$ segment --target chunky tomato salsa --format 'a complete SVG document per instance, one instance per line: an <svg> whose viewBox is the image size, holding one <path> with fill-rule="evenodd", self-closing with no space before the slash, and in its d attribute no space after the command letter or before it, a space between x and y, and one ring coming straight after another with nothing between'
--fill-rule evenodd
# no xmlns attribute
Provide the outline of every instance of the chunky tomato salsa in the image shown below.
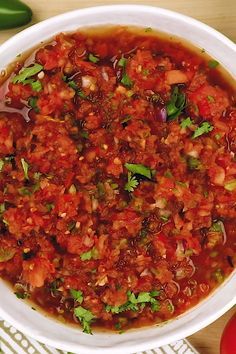
<svg viewBox="0 0 236 354"><path fill-rule="evenodd" d="M121 332L125 329L163 322L177 316L196 304L222 283L236 265L236 118L235 93L219 72L220 64L197 49L193 50L176 40L157 36L150 28L137 30L118 27L97 31L88 31L57 35L54 40L38 49L25 60L19 60L9 78L1 85L0 132L0 276L13 284L15 295L21 299L29 298L41 308L65 321L80 323L84 332L91 333L93 327L103 327Z"/></svg>

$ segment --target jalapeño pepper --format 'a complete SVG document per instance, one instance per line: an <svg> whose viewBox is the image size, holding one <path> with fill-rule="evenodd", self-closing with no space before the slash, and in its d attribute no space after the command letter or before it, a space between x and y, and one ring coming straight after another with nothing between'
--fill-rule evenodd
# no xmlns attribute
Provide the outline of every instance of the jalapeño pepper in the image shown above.
<svg viewBox="0 0 236 354"><path fill-rule="evenodd" d="M32 12L30 8L25 4L17 0L0 0L0 30L5 29L12 28L24 25L30 22L30 21L32 17Z"/></svg>

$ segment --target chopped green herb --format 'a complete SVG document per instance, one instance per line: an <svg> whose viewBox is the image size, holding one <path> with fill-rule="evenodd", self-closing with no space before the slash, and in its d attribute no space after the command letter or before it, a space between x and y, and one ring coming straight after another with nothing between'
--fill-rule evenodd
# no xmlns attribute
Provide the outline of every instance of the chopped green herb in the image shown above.
<svg viewBox="0 0 236 354"><path fill-rule="evenodd" d="M186 105L186 95L183 93L179 92L179 90L178 86L175 86L172 92L170 100L168 102L166 107L167 111L168 120L172 120L178 117L182 112Z"/></svg>
<svg viewBox="0 0 236 354"><path fill-rule="evenodd" d="M219 253L217 251L213 251L210 253L210 257L213 258L217 257Z"/></svg>
<svg viewBox="0 0 236 354"><path fill-rule="evenodd" d="M144 69L143 68L142 73L144 76L148 76L150 73L151 72L147 69Z"/></svg>
<svg viewBox="0 0 236 354"><path fill-rule="evenodd" d="M158 312L160 309L160 303L159 301L155 299L151 299L151 308L152 312Z"/></svg>
<svg viewBox="0 0 236 354"><path fill-rule="evenodd" d="M33 108L36 113L39 113L39 109L37 105L38 98L36 97L31 97L28 102L29 106Z"/></svg>
<svg viewBox="0 0 236 354"><path fill-rule="evenodd" d="M72 80L68 82L68 86L76 91L77 89L78 91L78 86L74 80Z"/></svg>
<svg viewBox="0 0 236 354"><path fill-rule="evenodd" d="M219 64L219 62L215 60L211 60L208 62L208 66L211 70L212 69L216 68Z"/></svg>
<svg viewBox="0 0 236 354"><path fill-rule="evenodd" d="M40 81L38 80L34 81L31 83L31 85L32 89L37 92L41 91L42 89L42 85Z"/></svg>
<svg viewBox="0 0 236 354"><path fill-rule="evenodd" d="M161 215L160 218L163 222L167 222L169 220L169 216Z"/></svg>
<svg viewBox="0 0 236 354"><path fill-rule="evenodd" d="M194 132L192 138L194 139L204 134L206 134L213 130L214 127L208 122L203 122Z"/></svg>
<svg viewBox="0 0 236 354"><path fill-rule="evenodd" d="M168 178L173 178L173 175L170 170L167 170L164 174L165 177Z"/></svg>
<svg viewBox="0 0 236 354"><path fill-rule="evenodd" d="M189 116L188 118L184 119L181 123L181 125L180 123L181 128L185 128L190 127L193 123L193 122Z"/></svg>
<svg viewBox="0 0 236 354"><path fill-rule="evenodd" d="M133 82L130 78L126 72L124 73L123 74L121 81L122 84L127 87L130 88L133 86Z"/></svg>
<svg viewBox="0 0 236 354"><path fill-rule="evenodd" d="M35 172L33 176L34 179L38 181L40 178L42 174L43 173L37 172Z"/></svg>
<svg viewBox="0 0 236 354"><path fill-rule="evenodd" d="M197 158L190 156L189 158L188 156L187 163L187 164L190 170L199 170L201 168L201 164L200 160L197 159Z"/></svg>
<svg viewBox="0 0 236 354"><path fill-rule="evenodd" d="M136 187L137 187L139 183L134 175L133 177L131 173L132 172L128 172L128 180L126 184L125 185L124 189L129 192L133 192Z"/></svg>
<svg viewBox="0 0 236 354"><path fill-rule="evenodd" d="M222 230L221 221L216 221L216 223L215 221L209 229L209 231L216 232L222 232Z"/></svg>
<svg viewBox="0 0 236 354"><path fill-rule="evenodd" d="M213 274L213 275L215 279L218 283L222 283L224 280L224 274L222 270L221 269L217 269Z"/></svg>
<svg viewBox="0 0 236 354"><path fill-rule="evenodd" d="M47 203L46 206L48 212L51 212L55 207L53 203Z"/></svg>
<svg viewBox="0 0 236 354"><path fill-rule="evenodd" d="M118 189L119 185L116 183L111 183L110 185L113 190L114 190Z"/></svg>
<svg viewBox="0 0 236 354"><path fill-rule="evenodd" d="M95 248L94 248L89 251L85 252L80 255L81 260L84 261L90 260L94 258L96 258L96 252L97 252Z"/></svg>
<svg viewBox="0 0 236 354"><path fill-rule="evenodd" d="M23 196L27 196L28 194L28 196L32 194L32 192L26 187L22 187L18 189L19 194Z"/></svg>
<svg viewBox="0 0 236 354"><path fill-rule="evenodd" d="M87 99L87 96L84 94L85 93L80 90L77 90L77 95L82 98L85 99Z"/></svg>
<svg viewBox="0 0 236 354"><path fill-rule="evenodd" d="M89 61L93 63L95 63L99 62L99 58L95 56L91 53L90 53L88 57Z"/></svg>
<svg viewBox="0 0 236 354"><path fill-rule="evenodd" d="M184 182L178 181L176 181L176 184L186 188L187 186L188 185Z"/></svg>
<svg viewBox="0 0 236 354"><path fill-rule="evenodd" d="M125 68L127 61L127 59L123 57L119 59L121 60L118 61L118 66Z"/></svg>
<svg viewBox="0 0 236 354"><path fill-rule="evenodd" d="M78 317L79 321L80 321L83 328L83 332L87 333L88 334L92 334L91 329L91 324L95 317L92 313L92 312L86 309L81 306L80 306L76 308L75 307L74 312L75 316Z"/></svg>
<svg viewBox="0 0 236 354"><path fill-rule="evenodd" d="M82 291L73 289L70 289L70 292L74 300L77 300L75 301L81 304L83 301L83 295Z"/></svg>
<svg viewBox="0 0 236 354"><path fill-rule="evenodd" d="M103 183L102 182L98 182L97 187L98 195L99 197L103 197L105 194L105 188Z"/></svg>
<svg viewBox="0 0 236 354"><path fill-rule="evenodd" d="M216 140L220 140L222 136L220 136L222 135L218 133L214 135L214 136Z"/></svg>
<svg viewBox="0 0 236 354"><path fill-rule="evenodd" d="M116 322L114 326L116 330L120 330L122 328L121 323L118 322L117 324Z"/></svg>
<svg viewBox="0 0 236 354"><path fill-rule="evenodd" d="M236 188L236 179L229 181L225 183L224 187L226 190L231 192L235 190Z"/></svg>
<svg viewBox="0 0 236 354"><path fill-rule="evenodd" d="M121 122L122 124L127 122L132 119L132 116L130 115L126 115L122 121Z"/></svg>
<svg viewBox="0 0 236 354"><path fill-rule="evenodd" d="M28 172L29 168L29 164L26 162L24 158L21 158L21 162L24 173L25 179L29 180Z"/></svg>
<svg viewBox="0 0 236 354"><path fill-rule="evenodd" d="M211 102L215 102L215 100L213 96L209 95L207 97L208 102L213 103Z"/></svg>
<svg viewBox="0 0 236 354"><path fill-rule="evenodd" d="M122 67L123 69L122 77L121 82L123 85L129 88L131 88L133 86L133 82L132 81L126 72L127 59L123 57L118 61L118 66Z"/></svg>
<svg viewBox="0 0 236 354"><path fill-rule="evenodd" d="M146 177L150 179L152 178L151 169L141 164L124 163L126 164L124 165L126 168L126 169L135 174L138 174Z"/></svg>
<svg viewBox="0 0 236 354"><path fill-rule="evenodd" d="M4 166L4 162L5 164L4 160L0 159L0 172L1 172Z"/></svg>
<svg viewBox="0 0 236 354"><path fill-rule="evenodd" d="M88 139L89 137L89 135L87 131L82 130L81 132L80 130L80 136L85 139Z"/></svg>
<svg viewBox="0 0 236 354"><path fill-rule="evenodd" d="M18 299L24 299L29 298L29 294L25 292L16 292L14 293Z"/></svg>
<svg viewBox="0 0 236 354"><path fill-rule="evenodd" d="M79 88L77 84L74 80L72 80L68 82L68 86L72 88L74 90L75 90L77 95L84 99L88 98L87 97Z"/></svg>
<svg viewBox="0 0 236 354"><path fill-rule="evenodd" d="M145 28L145 32L152 32L154 30L150 27L146 27L148 28Z"/></svg>
<svg viewBox="0 0 236 354"><path fill-rule="evenodd" d="M37 63L33 64L35 65L25 68L21 69L18 75L15 76L12 80L12 81L15 85L17 83L22 83L27 79L31 77L40 72L43 68L43 66Z"/></svg>
<svg viewBox="0 0 236 354"><path fill-rule="evenodd" d="M1 203L0 206L0 214L1 214L6 210L5 203Z"/></svg>
<svg viewBox="0 0 236 354"><path fill-rule="evenodd" d="M158 311L159 307L159 301L157 301L154 297L159 295L159 291L147 292L140 292L136 298L135 294L128 290L127 295L127 302L122 305L118 306L105 305L107 306L105 308L107 312L112 312L110 313L117 314L126 311L134 311L134 312L144 308L146 303L150 303L152 311Z"/></svg>
<svg viewBox="0 0 236 354"><path fill-rule="evenodd" d="M174 312L174 306L170 301L167 306L168 311L172 313Z"/></svg>

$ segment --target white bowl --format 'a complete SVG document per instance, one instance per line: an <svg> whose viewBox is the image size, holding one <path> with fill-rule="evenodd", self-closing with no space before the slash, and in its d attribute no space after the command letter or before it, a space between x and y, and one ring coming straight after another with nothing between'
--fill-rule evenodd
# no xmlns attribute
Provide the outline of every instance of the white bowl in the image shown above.
<svg viewBox="0 0 236 354"><path fill-rule="evenodd" d="M110 333L96 333L92 336L82 333L79 328L66 326L38 312L32 310L30 306L17 298L4 282L0 280L0 315L25 334L49 345L68 351L81 354L102 353L120 353L124 354L149 349L167 344L190 335L214 321L236 303L236 272L234 272L220 288L194 308L176 319L162 326L156 326L130 331L121 335ZM179 36L188 40L197 46L204 49L227 69L235 79L236 75L236 46L228 39L213 29L193 19L180 14L159 8L134 5L117 5L88 8L67 13L52 18L31 27L21 32L3 44L0 48L0 71L16 58L18 54L38 44L42 41L51 38L54 34L64 31L71 31L83 27L107 24L128 24L148 27Z"/></svg>

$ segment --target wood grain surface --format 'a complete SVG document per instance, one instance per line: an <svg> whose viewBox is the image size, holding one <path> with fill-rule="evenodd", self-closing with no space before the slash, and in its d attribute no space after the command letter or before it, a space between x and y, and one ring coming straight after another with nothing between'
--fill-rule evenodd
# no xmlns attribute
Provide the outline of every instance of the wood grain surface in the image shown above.
<svg viewBox="0 0 236 354"><path fill-rule="evenodd" d="M131 4L141 4L157 6L177 11L197 19L211 26L224 34L236 43L236 0L158 0L154 1L136 0L130 0L126 1L120 0L107 1L93 0L35 0L24 0L32 9L34 13L32 24L58 14L75 9L99 5L120 4L130 3ZM198 349L201 354L219 354L219 344L221 335L224 327L227 321L236 309L234 308L214 323L199 332L188 338L193 345ZM21 28L3 31L0 32L0 44L24 28Z"/></svg>

